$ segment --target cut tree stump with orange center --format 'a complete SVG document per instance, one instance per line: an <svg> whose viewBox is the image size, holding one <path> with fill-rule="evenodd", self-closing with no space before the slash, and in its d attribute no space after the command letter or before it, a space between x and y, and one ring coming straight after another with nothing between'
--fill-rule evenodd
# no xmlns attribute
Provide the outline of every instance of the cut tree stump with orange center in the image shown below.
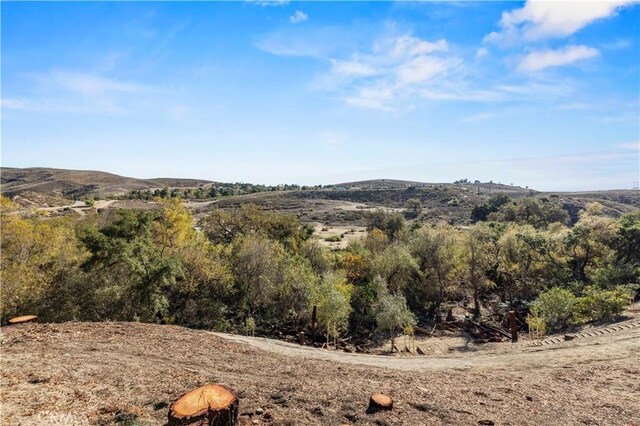
<svg viewBox="0 0 640 426"><path fill-rule="evenodd" d="M186 425L211 426L230 426L237 425L238 409L239 402L236 393L231 389L224 385L218 384L206 385L186 393L171 404L168 416L168 426Z"/></svg>
<svg viewBox="0 0 640 426"><path fill-rule="evenodd" d="M8 321L9 324L17 324L31 322L36 322L38 317L34 315L23 315L25 316L21 316L13 318Z"/></svg>
<svg viewBox="0 0 640 426"><path fill-rule="evenodd" d="M370 396L369 406L366 413L374 413L381 410L392 410L393 406L393 399L390 397L381 393L375 393Z"/></svg>

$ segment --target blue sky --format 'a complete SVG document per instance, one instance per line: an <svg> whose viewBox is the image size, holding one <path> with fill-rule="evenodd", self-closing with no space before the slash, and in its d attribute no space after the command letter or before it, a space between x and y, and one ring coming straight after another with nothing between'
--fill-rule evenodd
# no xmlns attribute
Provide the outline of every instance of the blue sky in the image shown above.
<svg viewBox="0 0 640 426"><path fill-rule="evenodd" d="M135 177L192 177L223 181L316 184L375 178L396 178L440 183L465 178L516 184L544 190L575 190L627 188L640 179L640 5L630 2L308 2L182 2L34 3L2 2L2 166L38 166L102 170Z"/></svg>

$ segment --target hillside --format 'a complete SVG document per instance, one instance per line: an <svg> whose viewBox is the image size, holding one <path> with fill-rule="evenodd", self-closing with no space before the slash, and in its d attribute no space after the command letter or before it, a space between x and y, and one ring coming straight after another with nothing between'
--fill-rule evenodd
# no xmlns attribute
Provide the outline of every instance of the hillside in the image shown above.
<svg viewBox="0 0 640 426"><path fill-rule="evenodd" d="M425 184L421 186L398 186L390 188L382 188L356 187L352 189L289 191L273 192L226 197L220 199L212 203L192 203L193 207L204 213L215 206L221 208L234 208L245 203L254 203L266 209L286 213L293 213L304 222L360 226L366 223L366 212L378 208L399 211L403 211L406 201L414 198L420 200L423 210L420 221L433 223L444 221L456 224L469 224L471 220L471 211L476 205L485 203L492 195L503 194L513 198L529 196L559 203L568 211L572 224L577 220L578 212L591 202L600 202L605 208L605 213L612 217L619 217L624 214L640 209L640 192L631 190L603 191L584 193L541 192L515 187L497 187L493 184L489 191L489 184L472 185L440 184Z"/></svg>
<svg viewBox="0 0 640 426"><path fill-rule="evenodd" d="M532 191L527 188L523 188L518 186L491 182L480 182L460 181L455 183L445 182L436 183L400 180L394 179L374 179L370 180L347 182L332 185L333 187L343 189L360 189L365 190L386 189L429 188L459 186L485 193L495 191L504 193L523 194L528 194L537 191Z"/></svg>
<svg viewBox="0 0 640 426"><path fill-rule="evenodd" d="M0 182L2 186L2 194L9 196L26 193L42 193L67 197L99 196L103 197L112 195L123 194L132 190L141 190L168 187L193 187L210 183L209 181L192 179L161 178L155 179L140 179L121 176L115 174L99 171L57 169L51 168L17 168L1 167Z"/></svg>
<svg viewBox="0 0 640 426"><path fill-rule="evenodd" d="M366 212L379 207L402 212L405 202L410 199L419 199L424 208L419 221L432 223L444 221L456 224L469 224L473 206L484 203L493 195L502 194L515 198L531 196L560 203L569 213L572 222L576 222L578 212L591 202L599 202L604 205L606 214L615 218L640 208L640 191L624 190L582 192L542 192L520 187L495 183L431 183L384 179L342 183L319 189L265 191L252 194L229 195L208 199L190 200L186 205L199 216L204 215L213 208L234 208L247 203L254 203L268 210L293 214L306 223L352 227L363 226L366 222ZM15 168L1 168L2 194L12 197L19 195L18 202L24 206L35 207L58 206L60 211L73 204L64 198L102 197L125 194L135 190L151 190L165 187L178 188L209 188L220 183L202 180L165 178L149 179L136 179L98 171L83 171L42 168L19 169ZM120 200L110 204L111 208L153 208L153 201Z"/></svg>
<svg viewBox="0 0 640 426"><path fill-rule="evenodd" d="M485 350L451 350L443 355L393 357L356 354L307 348L263 339L223 335L171 326L134 323L96 323L28 324L3 328L1 333L2 351L1 396L3 419L6 424L131 425L160 425L165 423L169 404L182 393L205 383L224 383L239 391L241 425L478 425L532 425L589 424L628 425L640 417L640 388L638 384L640 337L637 319L614 325L615 331L595 330L584 338L540 347L512 347L510 343L496 344ZM377 390L389 394L395 399L393 412L365 413L369 395Z"/></svg>

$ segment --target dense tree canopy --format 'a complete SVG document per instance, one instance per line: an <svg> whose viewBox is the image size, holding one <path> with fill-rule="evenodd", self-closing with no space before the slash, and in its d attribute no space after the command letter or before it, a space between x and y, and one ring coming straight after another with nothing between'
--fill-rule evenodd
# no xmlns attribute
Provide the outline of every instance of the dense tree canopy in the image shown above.
<svg viewBox="0 0 640 426"><path fill-rule="evenodd" d="M43 321L78 320L116 320L162 322L223 330L246 330L249 323L257 333L274 334L309 330L314 307L322 331L330 338L353 333L369 336L374 329L394 333L414 321L435 321L446 307L466 305L473 316L522 305L552 328L614 316L625 306L640 280L640 213L634 212L617 219L604 216L600 204L587 205L575 224L568 228L566 212L558 210L558 205L536 199L507 200L497 197L490 199L487 220L469 227L455 227L447 224L407 226L402 215L379 210L370 214L368 235L341 250L329 251L295 216L279 214L248 205L232 210L216 209L198 222L177 198L158 199L159 211L110 210L81 218L51 218L21 211L9 200L2 198L1 232L2 320L24 313L36 313Z"/></svg>

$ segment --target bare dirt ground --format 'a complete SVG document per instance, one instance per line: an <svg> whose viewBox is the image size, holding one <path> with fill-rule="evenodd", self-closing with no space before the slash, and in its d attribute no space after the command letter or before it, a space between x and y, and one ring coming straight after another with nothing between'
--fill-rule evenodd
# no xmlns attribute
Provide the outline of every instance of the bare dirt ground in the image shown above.
<svg viewBox="0 0 640 426"><path fill-rule="evenodd" d="M366 235L366 228L362 226L337 226L325 225L321 223L313 223L314 231L313 236L317 238L320 244L334 250L346 248L351 241L355 241L364 238ZM339 238L338 242L333 240Z"/></svg>
<svg viewBox="0 0 640 426"><path fill-rule="evenodd" d="M398 357L355 354L308 348L265 339L223 335L171 326L131 323L65 323L61 324L26 324L2 329L1 394L3 425L164 424L169 404L182 393L205 383L224 383L238 390L241 402L241 424L306 425L464 425L485 424L508 425L640 425L640 326L619 327L611 332L552 345L534 347L497 344L480 351L455 351L446 355L418 357ZM368 396L377 390L394 397L395 406L392 412L366 414Z"/></svg>

